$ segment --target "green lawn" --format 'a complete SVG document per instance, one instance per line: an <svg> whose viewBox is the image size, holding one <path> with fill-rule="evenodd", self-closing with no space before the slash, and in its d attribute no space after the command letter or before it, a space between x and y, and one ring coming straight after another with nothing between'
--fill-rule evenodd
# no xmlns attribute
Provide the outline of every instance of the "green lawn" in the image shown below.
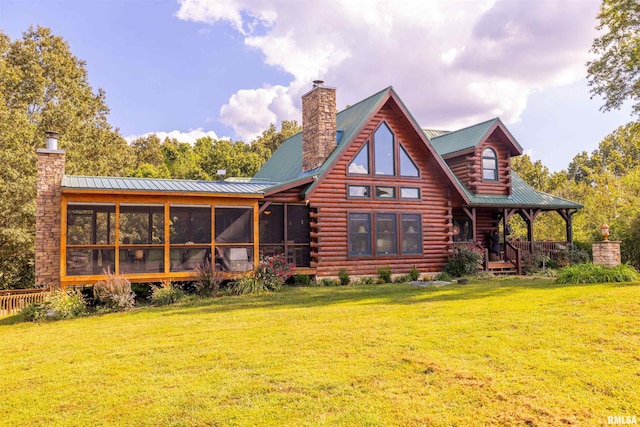
<svg viewBox="0 0 640 427"><path fill-rule="evenodd" d="M250 297L227 297L44 324L14 323L12 318L0 319L0 424L4 426L108 426L223 426L278 425L465 426L504 425L520 426L607 425L607 416L634 416L640 421L640 284L556 285L549 281L512 279L450 286L414 287L402 284L324 288L287 288L281 293Z"/></svg>

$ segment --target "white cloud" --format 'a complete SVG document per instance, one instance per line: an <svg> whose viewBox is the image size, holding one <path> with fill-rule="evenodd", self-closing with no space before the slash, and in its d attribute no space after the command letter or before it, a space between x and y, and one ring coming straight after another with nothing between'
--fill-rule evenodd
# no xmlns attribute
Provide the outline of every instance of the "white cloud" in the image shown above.
<svg viewBox="0 0 640 427"><path fill-rule="evenodd" d="M232 25L244 39L245 45L262 53L266 64L282 69L292 76L288 86L268 86L237 91L220 110L220 120L234 129L243 140L249 141L273 123L291 119L299 120L300 95L311 89L311 81L318 78L338 89L338 108L354 103L390 85L394 87L418 121L424 126L450 129L499 115L508 123L518 121L532 93L574 82L584 77L584 66L595 31L594 26L599 0L568 1L542 0L530 1L496 0L469 1L465 0L406 0L400 3L389 0L343 0L282 2L278 0L181 0L177 15L180 19L213 25L222 21Z"/></svg>
<svg viewBox="0 0 640 427"><path fill-rule="evenodd" d="M214 131L204 131L200 128L194 129L187 132L183 132L176 130L168 132L158 131L160 132L149 132L142 135L132 135L124 137L127 142L130 143L138 138L145 137L155 134L162 142L167 138L175 139L180 142L186 142L193 145L198 139L205 137L209 137L214 140L225 139L230 139L226 137L219 138Z"/></svg>

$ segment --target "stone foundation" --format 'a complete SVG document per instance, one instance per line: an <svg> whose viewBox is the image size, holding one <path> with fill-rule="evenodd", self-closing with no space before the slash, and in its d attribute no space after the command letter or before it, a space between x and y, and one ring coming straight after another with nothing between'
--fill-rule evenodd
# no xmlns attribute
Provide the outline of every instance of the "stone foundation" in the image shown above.
<svg viewBox="0 0 640 427"><path fill-rule="evenodd" d="M593 250L593 263L596 264L608 267L614 267L621 264L621 260L620 241L597 241L599 242L593 242L592 252Z"/></svg>
<svg viewBox="0 0 640 427"><path fill-rule="evenodd" d="M36 286L56 288L60 286L61 260L60 253L61 219L61 183L64 175L65 151L59 150L37 149L37 182L36 205L36 230L35 253L35 280Z"/></svg>

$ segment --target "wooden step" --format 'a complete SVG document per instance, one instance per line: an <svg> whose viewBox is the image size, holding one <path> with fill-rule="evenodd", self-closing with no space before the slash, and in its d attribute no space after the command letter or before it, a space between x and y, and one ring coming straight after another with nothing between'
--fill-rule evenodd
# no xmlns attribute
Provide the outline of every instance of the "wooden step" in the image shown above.
<svg viewBox="0 0 640 427"><path fill-rule="evenodd" d="M495 274L516 274L517 272L515 264L509 261L490 261L488 265L488 270Z"/></svg>

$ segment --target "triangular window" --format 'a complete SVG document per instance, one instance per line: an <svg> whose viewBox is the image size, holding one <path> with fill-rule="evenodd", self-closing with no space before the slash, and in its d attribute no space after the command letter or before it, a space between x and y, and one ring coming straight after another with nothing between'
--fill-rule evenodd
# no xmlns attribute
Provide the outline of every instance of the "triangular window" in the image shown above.
<svg viewBox="0 0 640 427"><path fill-rule="evenodd" d="M388 126L383 122L375 132L374 135L374 153L375 175L395 175L394 137Z"/></svg>
<svg viewBox="0 0 640 427"><path fill-rule="evenodd" d="M348 170L349 174L369 174L369 144L367 141L349 165Z"/></svg>
<svg viewBox="0 0 640 427"><path fill-rule="evenodd" d="M400 151L400 175L408 177L418 177L419 173L418 169L402 145L400 143L399 147L400 147L399 153Z"/></svg>

